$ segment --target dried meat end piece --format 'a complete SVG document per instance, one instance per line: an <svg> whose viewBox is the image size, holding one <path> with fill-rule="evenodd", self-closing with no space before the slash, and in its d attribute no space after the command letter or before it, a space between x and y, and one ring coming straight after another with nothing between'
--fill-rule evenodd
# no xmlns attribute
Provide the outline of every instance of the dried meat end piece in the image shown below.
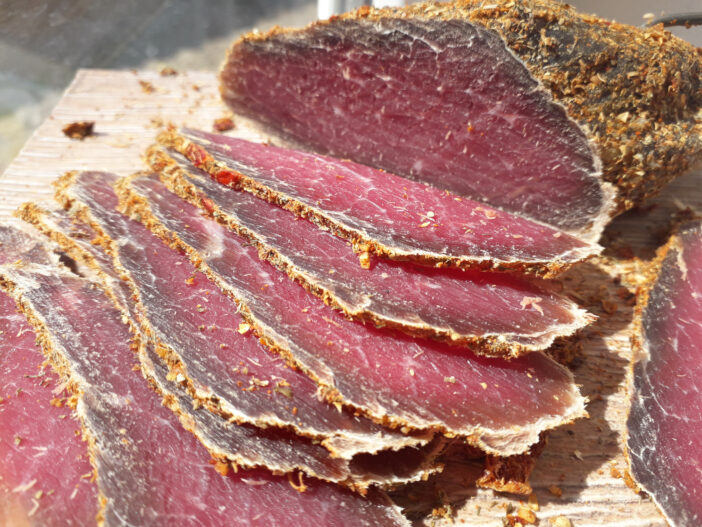
<svg viewBox="0 0 702 527"><path fill-rule="evenodd" d="M433 433L425 431L408 435L381 426L326 404L316 396L317 386L307 376L286 366L284 362L263 348L253 333L230 331L243 323L235 304L189 264L180 253L172 251L140 224L116 211L117 197L111 187L118 179L112 174L95 172L68 175L59 184L59 200L98 233L104 247L114 258L113 262L122 278L127 281L137 304L136 315L140 323L140 331L157 343L156 350L169 366L171 375L188 388L189 393L209 410L236 422L293 429L297 433L320 441L334 456L350 459L357 454L401 449L428 444ZM182 318L165 317L162 312L184 313ZM216 253L219 234L208 241Z"/></svg>
<svg viewBox="0 0 702 527"><path fill-rule="evenodd" d="M220 475L207 464L209 456L190 434L180 432L176 417L159 403L158 398L131 365L134 359L128 342L129 334L109 300L88 281L53 268L35 267L2 269L3 279L40 336L44 352L61 364L62 375L78 388L78 410L83 416L90 434L99 485L105 505L104 522L107 526L146 522L155 524L167 517L185 517L196 511L202 525L220 525L236 517L250 525L265 519L266 524L309 525L311 511L323 525L331 520L374 524L407 525L406 521L381 492L370 491L367 500L335 486L311 479L295 489L285 478L263 470L231 471ZM104 342L111 342L108 353ZM141 492L150 488L157 492Z"/></svg>
<svg viewBox="0 0 702 527"><path fill-rule="evenodd" d="M312 221L320 227L349 240L357 251L373 253L393 260L412 261L427 265L498 271L515 270L546 276L556 275L570 266L599 252L600 246L581 241L551 227L501 211L466 198L460 200L438 189L358 164L306 152L255 143L229 137L186 129L180 132L165 130L158 138L162 145L180 153L220 183L248 191Z"/></svg>
<svg viewBox="0 0 702 527"><path fill-rule="evenodd" d="M316 381L325 399L339 407L350 408L383 424L406 430L436 430L453 437L459 436L485 451L499 455L521 454L538 441L540 432L585 415L584 402L569 372L541 354L535 353L509 361L481 357L442 343L411 338L404 335L351 322L259 258L255 248L228 233L221 225L203 217L198 208L181 201L175 214L142 213L139 219L170 246L187 254L192 262L235 301L248 326L263 343ZM218 241L213 251L212 240Z"/></svg>
<svg viewBox="0 0 702 527"><path fill-rule="evenodd" d="M69 394L64 390L57 375L50 369L35 342L36 334L18 311L14 300L0 290L0 451L2 455L0 466L0 522L4 525L23 525L26 520L49 527L86 525L95 521L99 511L97 488L93 481L84 477L92 473L87 446L76 432L82 427L72 414L68 401ZM4 250L16 249L21 255L26 246L10 244L3 230Z"/></svg>
<svg viewBox="0 0 702 527"><path fill-rule="evenodd" d="M243 36L231 48L220 75L222 98L236 113L253 119L284 138L307 147L411 177L530 217L595 241L612 214L631 208L702 159L700 74L702 60L694 47L659 28L639 29L576 13L571 7L551 0L517 1L498 7L474 0L440 6L428 2L396 10L361 10L296 30L274 29L266 34L254 33Z"/></svg>
<svg viewBox="0 0 702 527"><path fill-rule="evenodd" d="M414 336L439 338L455 345L469 346L478 353L493 356L517 356L530 351L549 347L557 337L571 335L594 318L567 299L547 290L547 282L528 281L512 275L450 270L428 270L403 262L394 263L375 258L369 269L361 269L353 259L353 252L346 242L303 221L295 221L290 213L246 193L233 193L218 185L183 158L178 162L159 148L151 148L147 157L151 165L158 168L162 180L171 191L202 209L212 218L255 245L261 257L272 263L310 291L353 319L373 322L376 326L395 328ZM136 175L121 182L117 190L132 215L149 214L142 208L178 199L164 195L154 175ZM524 298L533 298L534 310L523 307Z"/></svg>
<svg viewBox="0 0 702 527"><path fill-rule="evenodd" d="M627 423L627 446L631 473L639 486L645 490L664 513L671 525L696 525L702 521L702 486L695 467L702 465L702 441L699 431L702 424L702 398L701 393L702 363L699 343L702 338L702 272L698 264L702 256L702 221L695 220L682 224L666 245L661 248L649 272L649 282L640 295L637 310L630 410Z"/></svg>

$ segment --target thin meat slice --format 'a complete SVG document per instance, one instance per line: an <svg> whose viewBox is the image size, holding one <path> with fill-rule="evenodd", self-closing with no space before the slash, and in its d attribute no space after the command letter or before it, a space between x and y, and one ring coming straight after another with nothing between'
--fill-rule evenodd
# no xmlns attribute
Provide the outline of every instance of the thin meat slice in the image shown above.
<svg viewBox="0 0 702 527"><path fill-rule="evenodd" d="M152 166L158 167L163 181L170 189L255 245L261 257L269 261L312 292L353 319L370 321L379 326L393 327L415 336L428 336L471 347L480 354L517 356L525 352L549 347L557 337L570 335L593 319L571 301L547 290L547 282L528 281L510 274L423 268L404 262L393 262L373 257L365 270L354 261L352 250L345 241L315 227L307 221L295 221L289 212L243 192L232 192L217 183L176 153L178 162L162 151L153 149L150 156ZM162 200L162 186L154 181L154 176L135 178L123 186L132 199L146 198L151 202Z"/></svg>
<svg viewBox="0 0 702 527"><path fill-rule="evenodd" d="M258 256L257 250L242 239L232 236L224 227L202 216L198 209L173 195L170 201L158 201L150 211L144 205L133 213L171 245L185 251L201 269L237 302L242 315L265 343L316 380L329 401L351 407L380 422L416 430L435 429L454 436L460 436L489 454L508 455L523 453L538 440L539 433L584 415L583 400L567 370L538 352L509 361L475 356L470 351L423 339L415 339L392 331L378 329L350 321L307 292ZM157 247L145 246L145 252L156 251Z"/></svg>
<svg viewBox="0 0 702 527"><path fill-rule="evenodd" d="M599 246L581 241L559 230L496 209L481 202L455 196L436 188L362 165L306 152L255 143L220 135L186 129L180 132L168 130L159 135L159 143L179 152L219 182L250 192L294 212L351 241L364 262L370 253L396 260L408 260L430 265L489 270L518 270L545 275L555 275L569 266L598 252Z"/></svg>
<svg viewBox="0 0 702 527"><path fill-rule="evenodd" d="M187 257L168 248L146 228L117 211L117 197L111 187L118 177L109 173L88 172L67 176L60 185L59 198L100 234L118 264L123 277L129 280L139 304L137 312L142 330L157 343L156 351L169 363L172 374L189 388L190 394L213 411L233 421L264 427L272 426L292 429L298 434L317 440L335 456L350 459L355 455L424 444L430 439L430 434L406 435L376 424L349 411L342 411L318 399L318 386L302 372L289 368L285 362L262 345L237 310L237 305L189 263ZM219 251L221 233L213 231L207 241L210 251Z"/></svg>
<svg viewBox="0 0 702 527"><path fill-rule="evenodd" d="M628 453L632 476L653 499L674 527L702 524L702 435L702 425L702 347L702 270L699 264L702 254L702 221L696 220L682 225L679 230L660 251L652 269L652 283L641 297L639 325L635 340L636 360L633 369L632 403L628 420Z"/></svg>
<svg viewBox="0 0 702 527"><path fill-rule="evenodd" d="M30 526L55 527L71 526L80 527L96 523L99 511L97 490L88 456L88 446L76 432L82 427L66 404L67 394L63 391L56 375L44 364L45 360L35 343L36 335L18 310L13 299L0 290L0 527ZM27 246L15 245L6 235L15 229L0 225L4 249L17 248L20 255ZM14 243L24 234L16 231Z"/></svg>
<svg viewBox="0 0 702 527"><path fill-rule="evenodd" d="M702 160L702 126L700 122L702 58L693 46L656 27L644 30L576 13L571 7L554 0L517 0L506 4L471 0L441 4L427 2L400 9L377 10L366 8L297 30L278 29L245 35L232 46L220 75L222 98L236 113L253 119L280 136L311 149L349 159L433 185L548 224L585 239L596 240L611 215L626 210L658 190L666 182Z"/></svg>
<svg viewBox="0 0 702 527"><path fill-rule="evenodd" d="M130 333L111 301L91 282L53 267L36 266L2 270L5 283L40 336L45 354L75 390L78 398L77 410L91 439L101 495L105 498L104 525L173 525L174 521L184 526L349 524L368 525L407 525L405 521L381 494L372 492L367 500L335 485L300 478L293 481L264 470L228 471L226 477L217 473L208 462L210 457L193 436L182 431L174 414L163 406L133 365L136 358L130 348Z"/></svg>

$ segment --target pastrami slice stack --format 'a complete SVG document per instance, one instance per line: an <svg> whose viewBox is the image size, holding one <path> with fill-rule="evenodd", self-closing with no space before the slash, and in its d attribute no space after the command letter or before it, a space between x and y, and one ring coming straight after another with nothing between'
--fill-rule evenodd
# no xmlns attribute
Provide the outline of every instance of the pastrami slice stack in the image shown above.
<svg viewBox="0 0 702 527"><path fill-rule="evenodd" d="M423 268L404 262L393 262L373 257L367 269L361 268L347 242L304 221L297 221L289 212L245 192L231 192L177 154L180 164L161 150L151 149L149 162L160 169L161 178L170 189L255 245L261 257L271 262L312 292L353 319L370 321L379 326L393 327L415 336L427 336L469 346L480 354L499 356L517 356L529 351L547 348L557 337L570 335L589 322L591 317L569 300L548 290L546 282L531 281L509 274ZM152 202L160 199L158 184L150 176L135 178L121 185L133 200L142 195Z"/></svg>
<svg viewBox="0 0 702 527"><path fill-rule="evenodd" d="M309 525L310 515L323 524L331 521L358 522L363 525L404 525L408 524L382 495L373 492L368 500L333 485L311 480L294 482L298 490L285 478L263 470L240 471L224 477L216 472L208 462L209 456L193 436L182 431L174 414L160 404L159 399L132 365L135 359L129 343L130 334L110 300L90 282L52 267L42 266L1 270L6 284L41 337L44 351L63 375L78 391L78 411L91 438L100 491L105 500L104 521L105 526L130 524L169 525L173 518L193 518L184 524L213 526L237 522L243 525Z"/></svg>
<svg viewBox="0 0 702 527"><path fill-rule="evenodd" d="M329 400L355 409L379 422L419 430L432 429L463 438L487 452L499 455L522 453L538 440L540 432L584 415L583 401L568 371L543 355L535 353L509 361L475 356L468 350L351 322L259 258L256 249L217 223L203 217L200 211L163 188L160 200L130 211L172 246L185 251L202 270L236 301L243 316L266 344L316 380ZM213 251L212 239L218 241Z"/></svg>
<svg viewBox="0 0 702 527"><path fill-rule="evenodd" d="M551 276L598 252L600 246L583 242L559 230L494 208L484 203L451 195L434 187L355 163L301 151L276 147L194 130L186 129L179 133L171 129L159 135L159 143L178 151L221 183L241 188L290 210L351 241L364 258L370 253L396 260L408 260L430 265L489 270L517 270Z"/></svg>
<svg viewBox="0 0 702 527"><path fill-rule="evenodd" d="M59 199L97 230L114 257L120 273L129 281L139 305L137 310L142 330L154 339L179 382L187 383L190 393L212 410L236 422L266 427L270 426L290 429L301 435L317 440L335 456L348 459L359 453L370 453L425 444L431 438L426 434L408 436L372 423L347 411L342 412L318 399L316 384L303 374L287 367L281 359L263 348L237 312L237 306L202 274L197 272L184 256L170 249L139 223L131 220L116 210L117 198L111 186L117 179L116 175L100 172L72 174L61 182ZM208 240L208 251L220 252L221 235L213 230ZM415 475L420 478L423 468L418 467ZM182 205L188 205L164 190Z"/></svg>
<svg viewBox="0 0 702 527"><path fill-rule="evenodd" d="M14 300L0 290L0 526L80 527L97 523L99 502L87 445L76 431L81 430L81 424L75 419L66 403L67 394L60 390L59 378L48 367L36 343L36 334L18 311ZM3 249L7 251L18 249L17 255L28 256L20 244L15 245L24 234L18 230L13 237L6 236L13 228L0 226ZM29 251L37 258L41 251Z"/></svg>
<svg viewBox="0 0 702 527"><path fill-rule="evenodd" d="M702 59L693 46L658 28L643 30L578 14L570 7L553 0L522 0L487 5L479 0L441 4L423 3L400 9L377 10L366 8L297 30L279 29L245 35L232 46L220 75L222 98L236 113L253 119L278 135L316 151L325 152L428 183L550 225L588 240L596 240L611 215L629 208L702 159L700 78Z"/></svg>
<svg viewBox="0 0 702 527"><path fill-rule="evenodd" d="M699 475L702 465L702 352L702 270L699 265L702 255L702 221L696 220L684 224L661 250L653 267L651 286L641 297L637 332L635 339L636 362L633 367L632 402L627 424L628 434L627 446L632 477L652 497L673 526L699 525L702 521L702 484Z"/></svg>

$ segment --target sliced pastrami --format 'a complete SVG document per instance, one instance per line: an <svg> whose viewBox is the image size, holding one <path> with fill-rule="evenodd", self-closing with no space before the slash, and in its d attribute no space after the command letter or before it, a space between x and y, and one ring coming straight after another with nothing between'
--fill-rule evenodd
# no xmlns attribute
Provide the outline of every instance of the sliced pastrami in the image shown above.
<svg viewBox="0 0 702 527"><path fill-rule="evenodd" d="M218 223L203 217L197 208L172 195L171 199L157 202L150 211L144 204L132 213L170 244L185 251L200 268L238 303L239 310L264 342L315 379L323 389L328 400L354 408L378 421L417 430L433 429L460 436L486 451L500 455L523 453L537 440L540 432L584 415L583 401L568 371L542 354L535 353L509 361L475 356L468 350L433 341L412 338L390 330L378 329L350 321L258 257L257 249L231 233ZM144 254L159 249L145 245Z"/></svg>
<svg viewBox="0 0 702 527"><path fill-rule="evenodd" d="M87 172L76 176L70 175L63 183L59 198L91 224L105 239L117 240L111 246L124 278L128 278L139 302L138 312L142 330L157 342L157 352L168 362L175 378L188 385L191 394L212 410L236 422L288 428L299 434L318 440L334 455L348 459L359 453L369 453L423 444L431 438L428 434L409 436L376 424L347 410L342 412L318 398L318 386L302 372L289 368L284 361L263 346L237 311L237 305L191 265L186 257L170 249L140 223L131 220L117 211L117 197L111 187L118 177L105 173ZM221 233L213 230L207 241L209 251L220 251Z"/></svg>
<svg viewBox="0 0 702 527"><path fill-rule="evenodd" d="M652 497L673 526L698 525L702 522L702 424L702 269L699 264L702 258L702 222L697 220L682 225L678 232L660 251L653 269L654 277L650 288L642 297L638 334L635 340L637 355L633 370L632 404L628 420L628 452L632 475L639 485Z"/></svg>
<svg viewBox="0 0 702 527"><path fill-rule="evenodd" d="M170 190L207 212L210 216L253 243L262 257L275 265L312 292L353 319L370 321L379 326L393 327L415 336L428 336L471 347L480 354L500 356L508 355L517 356L528 351L548 348L556 337L569 335L589 322L591 317L569 300L547 290L548 282L524 279L511 274L424 268L405 262L394 262L372 257L366 270L359 266L347 242L304 221L297 221L289 212L243 192L233 192L217 183L176 153L177 161L155 148L150 154L151 163L161 169L161 177ZM153 181L154 176L136 178L123 188L136 200L141 194L151 202L162 200L162 186Z"/></svg>
<svg viewBox="0 0 702 527"><path fill-rule="evenodd" d="M489 270L518 270L548 275L556 274L572 264L596 253L600 246L585 243L561 231L496 209L484 203L457 197L430 186L351 162L300 151L259 144L215 134L186 129L180 133L170 130L158 136L162 145L178 151L221 183L244 189L294 212L351 241L364 260L370 253L396 260L407 260L427 264Z"/></svg>
<svg viewBox="0 0 702 527"><path fill-rule="evenodd" d="M35 333L18 311L14 300L0 290L0 527L25 526L52 527L96 525L99 511L98 495L88 455L88 446L77 433L82 427L66 405L67 394L61 389L57 376L44 364L45 360L37 346ZM3 250L17 250L17 255L26 255L23 251L30 248L20 242L24 233L17 231L13 235L14 246L8 235L14 229L0 225ZM34 256L39 256L42 251L34 251Z"/></svg>
<svg viewBox="0 0 702 527"><path fill-rule="evenodd" d="M133 365L136 359L129 344L130 334L119 313L101 290L88 281L53 267L34 267L2 269L5 285L21 305L30 322L40 336L44 350L54 365L75 389L78 397L77 410L91 439L101 495L105 498L104 525L179 525L193 526L244 525L305 525L316 524L407 525L382 495L373 492L365 499L337 486L299 477L294 481L263 470L229 471L226 477L217 473L208 462L210 457L193 436L182 431L174 414L163 406Z"/></svg>
<svg viewBox="0 0 702 527"><path fill-rule="evenodd" d="M396 10L362 9L296 30L274 29L264 35L258 32L243 36L231 48L220 75L222 98L237 113L254 119L273 132L319 152L325 152L431 184L553 226L596 241L610 215L615 212L614 185L619 191L618 210L626 210L702 158L702 143L698 113L702 104L700 85L702 59L693 46L658 29L643 30L583 15L555 0L518 0L500 5L470 0L441 4L428 2Z"/></svg>
<svg viewBox="0 0 702 527"><path fill-rule="evenodd" d="M201 402L193 400L182 385L176 382L178 376L169 371L148 340L140 339L139 356L142 369L186 428L193 433L214 457L242 467L263 466L277 473L292 473L299 471L317 478L343 484L363 493L371 485L391 486L421 479L441 469L436 459L443 449L444 441L437 440L421 448L403 448L399 452L389 451L375 456L361 467L356 459L333 458L324 446L278 428L263 429L243 424L238 426L209 411ZM137 312L130 293L115 288L121 287L130 288L113 267L112 259L90 240L96 240L100 237L89 225L71 217L63 209L51 210L32 204L25 204L22 209L22 218L29 220L43 232L58 242L59 246L75 259L85 263L89 269L98 273L107 292L114 295L120 310L129 319L133 320ZM297 404L292 385L282 384L276 390L289 396L289 405ZM133 329L139 332L139 326L135 320ZM408 443L415 441L420 444L426 441L409 439ZM351 453L355 452L356 446L352 444ZM275 379L279 384L284 379Z"/></svg>

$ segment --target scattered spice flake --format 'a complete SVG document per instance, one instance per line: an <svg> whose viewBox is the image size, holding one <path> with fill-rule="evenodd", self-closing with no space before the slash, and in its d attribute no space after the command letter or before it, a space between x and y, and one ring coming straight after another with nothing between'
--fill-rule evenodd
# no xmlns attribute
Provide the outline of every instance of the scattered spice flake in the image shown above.
<svg viewBox="0 0 702 527"><path fill-rule="evenodd" d="M572 524L570 520L564 516L557 516L559 517L552 518L549 520L550 524L554 527L572 527Z"/></svg>
<svg viewBox="0 0 702 527"><path fill-rule="evenodd" d="M43 490L40 490L36 492L34 496L35 499L40 500L43 496L44 493Z"/></svg>
<svg viewBox="0 0 702 527"><path fill-rule="evenodd" d="M370 253L367 251L363 251L359 256L359 258L360 264L363 269L370 269L370 262L371 264Z"/></svg>
<svg viewBox="0 0 702 527"><path fill-rule="evenodd" d="M494 210L490 209L487 209L479 206L475 208L473 212L476 213L482 212L487 219L491 219L491 220L496 218L497 214Z"/></svg>
<svg viewBox="0 0 702 527"><path fill-rule="evenodd" d="M185 283L188 285L193 285L195 281L195 279L193 275L185 280Z"/></svg>
<svg viewBox="0 0 702 527"><path fill-rule="evenodd" d="M251 330L251 326L247 323L240 323L237 330L242 335L247 333Z"/></svg>
<svg viewBox="0 0 702 527"><path fill-rule="evenodd" d="M229 464L230 463L217 460L212 459L214 460L209 461L214 465L215 470L221 475L226 477L229 471Z"/></svg>
<svg viewBox="0 0 702 527"><path fill-rule="evenodd" d="M292 392L291 388L289 386L285 386L281 384L278 384L274 387L274 391L290 399L291 399L293 395Z"/></svg>
<svg viewBox="0 0 702 527"><path fill-rule="evenodd" d="M528 506L534 511L539 511L539 505L537 495L533 493L529 495L528 500Z"/></svg>
<svg viewBox="0 0 702 527"><path fill-rule="evenodd" d="M522 506L518 509L517 513L517 517L520 519L523 524L536 524L536 517L534 513L530 508Z"/></svg>
<svg viewBox="0 0 702 527"><path fill-rule="evenodd" d="M15 436L14 441L14 442L16 446L20 446L22 442L22 438L19 436Z"/></svg>
<svg viewBox="0 0 702 527"><path fill-rule="evenodd" d="M197 303L196 308L199 313L201 313L205 312L206 309L200 304L198 304Z"/></svg>
<svg viewBox="0 0 702 527"><path fill-rule="evenodd" d="M178 74L177 70L169 66L164 66L160 71L160 75L163 76L175 76Z"/></svg>
<svg viewBox="0 0 702 527"><path fill-rule="evenodd" d="M581 452L578 450L574 450L573 454L578 460L583 461L584 459Z"/></svg>
<svg viewBox="0 0 702 527"><path fill-rule="evenodd" d="M73 122L66 125L62 128L62 132L71 139L82 140L86 137L93 135L95 122L93 121L76 121L78 122Z"/></svg>
<svg viewBox="0 0 702 527"><path fill-rule="evenodd" d="M224 117L220 118L216 118L213 124L213 129L218 132L223 132L231 130L235 127L235 123L231 117Z"/></svg>
<svg viewBox="0 0 702 527"><path fill-rule="evenodd" d="M543 299L539 297L530 297L526 296L522 298L521 305L522 309L526 309L530 307L536 310L542 315L544 315L543 309L538 305Z"/></svg>
<svg viewBox="0 0 702 527"><path fill-rule="evenodd" d="M409 372L410 376L414 377L415 376L415 372L413 368L409 368Z"/></svg>
<svg viewBox="0 0 702 527"><path fill-rule="evenodd" d="M154 93L156 90L153 84L147 81L142 80L138 80L139 83L143 92L149 94Z"/></svg>
<svg viewBox="0 0 702 527"><path fill-rule="evenodd" d="M301 493L306 491L308 487L304 484L303 477L303 473L298 471L298 479L299 483L296 484L293 480L293 474L288 473L288 480L291 486L296 490Z"/></svg>
<svg viewBox="0 0 702 527"><path fill-rule="evenodd" d="M453 376L449 376L451 377L444 377L444 382L454 384L456 383L456 378Z"/></svg>
<svg viewBox="0 0 702 527"><path fill-rule="evenodd" d="M432 222L426 221L418 225L420 226L418 227L423 228L428 227L431 223Z"/></svg>
<svg viewBox="0 0 702 527"><path fill-rule="evenodd" d="M483 389L486 390L487 390L488 385L486 384L488 383L482 382L480 384Z"/></svg>

